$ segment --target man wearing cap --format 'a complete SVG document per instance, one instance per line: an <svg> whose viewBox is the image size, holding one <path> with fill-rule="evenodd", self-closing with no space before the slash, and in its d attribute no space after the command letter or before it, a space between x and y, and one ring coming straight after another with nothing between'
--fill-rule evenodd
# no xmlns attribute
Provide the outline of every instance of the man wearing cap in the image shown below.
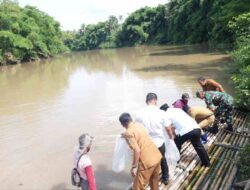
<svg viewBox="0 0 250 190"><path fill-rule="evenodd" d="M232 125L233 119L233 112L234 108L233 99L230 95L224 92L209 91L203 92L205 91L197 91L195 95L201 99L205 99L205 102L208 108L214 111L215 116L218 121L222 120L223 117L225 117L225 120L227 124L226 130L233 131ZM218 128L218 126L217 125L213 126Z"/></svg>
<svg viewBox="0 0 250 190"><path fill-rule="evenodd" d="M220 84L214 80L212 79L207 79L203 77L200 77L197 79L203 90L204 91L215 91L224 92L224 90L221 84Z"/></svg>
<svg viewBox="0 0 250 190"><path fill-rule="evenodd" d="M136 121L144 125L144 126L147 130L149 135L161 153L162 154L161 167L162 175L161 179L162 183L167 184L169 179L169 171L166 158L165 157L165 151L164 135L163 130L166 125L165 124L166 121L165 112L161 110L156 106L157 104L157 95L154 93L148 93L146 97L146 102L147 106L140 110L136 112Z"/></svg>
<svg viewBox="0 0 250 190"><path fill-rule="evenodd" d="M89 134L85 133L79 137L79 146L75 147L74 154L73 152L73 157L74 167L76 168L80 175L81 181L80 180L81 189L84 190L96 190L96 186L94 174L91 160L87 153L89 152L92 144L93 138Z"/></svg>
<svg viewBox="0 0 250 190"><path fill-rule="evenodd" d="M180 99L176 101L172 104L174 108L178 108L183 109L185 105L186 107L188 104L188 102L189 98L190 98L188 93L186 93L182 94L182 95L181 99Z"/></svg>
<svg viewBox="0 0 250 190"><path fill-rule="evenodd" d="M122 135L126 140L129 146L133 151L133 161L132 166L130 171L132 176L136 178L134 178L133 190L145 190L148 183L151 189L152 190L159 190L159 182L160 162L162 157L161 154L151 139L145 127L138 123L133 122L131 117L129 113L124 113L120 115L119 120L121 124L127 131Z"/></svg>
<svg viewBox="0 0 250 190"><path fill-rule="evenodd" d="M209 157L205 149L200 140L201 136L201 130L195 120L188 115L182 110L177 108L170 108L166 103L159 108L167 112L166 113L167 120L166 127L167 125L166 130L170 138L170 139L174 139L176 145L180 152L182 146L186 141L190 140L190 141L198 155L201 161L203 166L208 167L210 166L210 162Z"/></svg>

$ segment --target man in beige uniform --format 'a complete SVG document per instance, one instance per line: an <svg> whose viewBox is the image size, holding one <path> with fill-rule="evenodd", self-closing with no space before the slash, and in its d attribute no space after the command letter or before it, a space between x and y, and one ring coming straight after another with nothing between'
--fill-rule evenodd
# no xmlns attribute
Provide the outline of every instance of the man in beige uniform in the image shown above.
<svg viewBox="0 0 250 190"><path fill-rule="evenodd" d="M198 106L190 107L186 106L185 108L184 106L184 111L188 113L193 119L195 119L201 129L205 128L213 124L215 120L215 117L213 112L207 108L206 107Z"/></svg>
<svg viewBox="0 0 250 190"><path fill-rule="evenodd" d="M154 143L151 139L145 127L138 123L133 123L131 116L127 113L123 113L119 118L120 121L123 127L126 128L126 132L123 135L127 142L129 146L133 151L133 161L132 166L130 171L132 176L135 177L134 180L133 190L144 190L149 183L151 190L159 190L159 181L160 163L162 156L158 149Z"/></svg>

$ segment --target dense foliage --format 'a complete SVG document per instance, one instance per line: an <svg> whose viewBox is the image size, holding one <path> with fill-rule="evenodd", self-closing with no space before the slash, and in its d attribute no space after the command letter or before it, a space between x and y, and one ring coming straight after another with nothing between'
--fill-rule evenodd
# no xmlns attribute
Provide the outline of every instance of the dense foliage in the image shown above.
<svg viewBox="0 0 250 190"><path fill-rule="evenodd" d="M155 44L163 43L167 41L167 32L166 7L162 5L153 8L149 7L146 7L138 10L133 13L127 18L123 24L119 24L119 19L114 16L110 16L107 21L98 23L94 25L88 25L86 26L83 24L77 33L67 32L64 39L66 45L73 50L85 50L101 48L106 48L126 46L130 46L139 44L150 43L157 43ZM74 36L74 38L71 37Z"/></svg>
<svg viewBox="0 0 250 190"><path fill-rule="evenodd" d="M51 17L34 7L28 6L21 8L16 2L7 0L0 0L0 63L15 63L19 61L27 61L36 59L40 57L47 57L64 51L67 49L63 42L61 38L60 24Z"/></svg>
<svg viewBox="0 0 250 190"><path fill-rule="evenodd" d="M108 20L104 22L100 22L96 24L85 25L83 24L79 30L78 32L71 32L69 31L64 33L63 38L66 45L73 50L87 50L101 48L105 48L116 47L116 43L115 43L117 31L119 30L118 19L114 16L110 16Z"/></svg>
<svg viewBox="0 0 250 190"><path fill-rule="evenodd" d="M228 25L229 21L241 14L246 13L250 11L250 0L170 0L170 2L165 5L160 5L157 7L144 7L130 14L122 24L118 24L118 19L113 16L104 22L101 22L95 25L83 25L79 31L75 34L75 38L72 40L69 47L74 50L81 50L101 48L111 47L130 46L141 44L179 43L181 44L186 43L201 43L205 42L216 43L232 43L234 40L233 32L229 29ZM112 32L110 32L110 26L112 26Z"/></svg>
<svg viewBox="0 0 250 190"><path fill-rule="evenodd" d="M228 28L228 23L233 17L237 16L242 13L250 11L250 0L171 0L169 4L167 5L169 13L169 29L168 27L170 41L177 43L199 43L204 42L227 43L232 43L232 34Z"/></svg>
<svg viewBox="0 0 250 190"><path fill-rule="evenodd" d="M248 144L244 147L245 148L241 150L239 156L240 157L238 161L239 173L239 181L247 180L250 179L250 161L249 163L250 157L250 144L248 141Z"/></svg>
<svg viewBox="0 0 250 190"><path fill-rule="evenodd" d="M157 7L152 8L150 7L146 7L138 10L132 13L125 21L122 25L122 27L117 36L118 37L117 41L120 47L121 46L128 46L147 43L155 43L157 44L167 42L167 23L168 25L166 14L166 6L160 5Z"/></svg>
<svg viewBox="0 0 250 190"><path fill-rule="evenodd" d="M237 49L234 51L233 56L237 65L237 69L235 73L232 77L236 90L236 100L238 105L247 110L250 110L250 11L249 13L243 14L240 15L229 22L229 27L234 35L235 40Z"/></svg>

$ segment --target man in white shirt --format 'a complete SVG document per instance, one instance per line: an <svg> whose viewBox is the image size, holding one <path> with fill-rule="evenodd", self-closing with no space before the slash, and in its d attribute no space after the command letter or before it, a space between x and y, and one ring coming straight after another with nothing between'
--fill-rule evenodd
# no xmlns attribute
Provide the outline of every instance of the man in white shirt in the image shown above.
<svg viewBox="0 0 250 190"><path fill-rule="evenodd" d="M187 114L181 109L177 108L171 108L166 104L165 104L160 107L160 109L166 111L166 116L168 121L166 123L166 129L170 139L174 139L176 145L180 152L183 143L189 140L193 146L199 157L201 161L203 166L208 167L210 166L210 162L209 157L205 149L200 140L201 136L201 131L198 124L197 125L196 121Z"/></svg>
<svg viewBox="0 0 250 190"><path fill-rule="evenodd" d="M164 125L168 122L168 120L165 115L166 113L158 108L156 105L157 105L157 95L154 93L148 93L146 97L146 100L147 106L136 113L136 121L143 124L144 125L153 141L161 153L163 158L162 158L161 162L162 178L161 177L162 182L166 185L168 182L169 176L169 172L167 162L165 156L165 151L164 136L163 132L164 128L168 125Z"/></svg>

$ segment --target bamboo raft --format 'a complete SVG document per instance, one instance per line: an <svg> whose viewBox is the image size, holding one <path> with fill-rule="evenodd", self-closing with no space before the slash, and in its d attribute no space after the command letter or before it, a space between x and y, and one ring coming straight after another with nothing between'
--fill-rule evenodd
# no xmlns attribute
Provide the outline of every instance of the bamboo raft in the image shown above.
<svg viewBox="0 0 250 190"><path fill-rule="evenodd" d="M236 175L237 170L236 163L238 154L240 149L245 146L248 141L250 137L250 132L249 115L238 111L234 115L234 122L233 124L234 132L229 132L221 128L216 135L209 134L208 141L205 147L207 150L210 158L211 166L208 168L201 166L200 160L193 147L189 142L184 144L181 151L181 158L175 170L175 172L167 187L162 185L160 189L165 190L181 190L185 189L190 190L214 190L218 189L223 190L228 190L232 185Z"/></svg>

